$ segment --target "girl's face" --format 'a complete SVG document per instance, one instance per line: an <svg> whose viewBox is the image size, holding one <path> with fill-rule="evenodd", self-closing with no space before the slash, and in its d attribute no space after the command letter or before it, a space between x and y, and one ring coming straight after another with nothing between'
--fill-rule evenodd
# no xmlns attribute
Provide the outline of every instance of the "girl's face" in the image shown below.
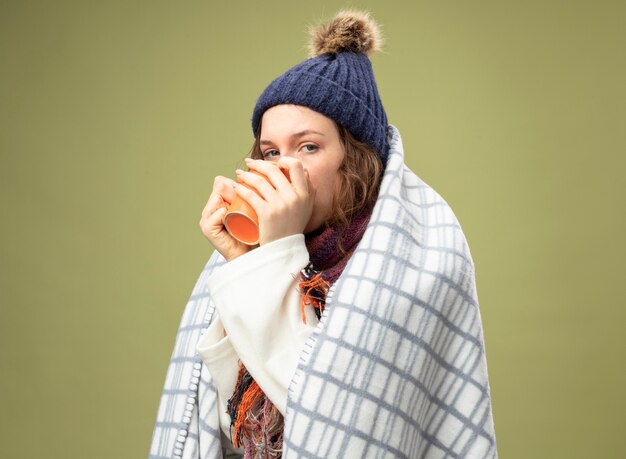
<svg viewBox="0 0 626 459"><path fill-rule="evenodd" d="M276 160L281 156L288 156L298 158L308 172L312 184L316 192L311 219L304 229L305 233L318 229L329 217L332 204L336 181L339 180L337 172L344 159L345 153L335 122L324 115L302 106L285 104L272 107L263 114L261 126L260 149L265 160Z"/></svg>

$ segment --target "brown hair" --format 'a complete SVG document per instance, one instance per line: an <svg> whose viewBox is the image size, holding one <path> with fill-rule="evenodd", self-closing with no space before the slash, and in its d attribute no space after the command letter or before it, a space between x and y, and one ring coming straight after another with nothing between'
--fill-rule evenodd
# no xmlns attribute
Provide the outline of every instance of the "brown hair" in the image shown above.
<svg viewBox="0 0 626 459"><path fill-rule="evenodd" d="M337 225L341 234L346 230L351 219L353 217L364 209L373 207L378 195L383 171L383 167L380 157L369 145L356 139L345 127L335 122L339 135L340 140L345 152L344 159L338 170L338 178L336 182L330 214L323 225L327 227ZM260 146L260 140L261 124L259 124L257 134L249 155L254 159L264 159Z"/></svg>

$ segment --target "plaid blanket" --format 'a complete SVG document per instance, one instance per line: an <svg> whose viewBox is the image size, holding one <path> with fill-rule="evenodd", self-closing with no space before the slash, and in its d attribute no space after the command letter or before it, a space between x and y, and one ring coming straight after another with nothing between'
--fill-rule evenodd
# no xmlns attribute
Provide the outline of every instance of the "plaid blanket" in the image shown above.
<svg viewBox="0 0 626 459"><path fill-rule="evenodd" d="M326 310L302 351L299 365L290 385L285 420L283 458L429 458L450 457L497 458L481 318L476 291L474 265L465 236L455 214L441 196L405 166L402 143L397 128L388 127L391 149L381 188L368 228L340 278L329 292ZM221 458L224 453L221 447L216 394L209 374L195 350L196 343L211 320L214 308L206 288L207 277L225 261L215 252L203 269L184 311L168 371L154 429L149 458Z"/></svg>

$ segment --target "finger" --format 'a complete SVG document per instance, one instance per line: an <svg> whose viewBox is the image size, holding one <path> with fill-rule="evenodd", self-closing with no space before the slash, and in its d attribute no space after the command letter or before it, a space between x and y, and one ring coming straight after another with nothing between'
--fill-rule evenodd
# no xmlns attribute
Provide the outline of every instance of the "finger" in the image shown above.
<svg viewBox="0 0 626 459"><path fill-rule="evenodd" d="M290 178L291 184L298 194L305 193L303 194L308 194L309 189L307 179L305 175L305 170L301 161L296 158L288 157L282 157L277 161L277 165L282 168L287 170Z"/></svg>
<svg viewBox="0 0 626 459"><path fill-rule="evenodd" d="M251 187L266 201L274 200L278 198L276 189L274 187L267 179L257 174L251 172L247 172L240 170L236 170L238 181Z"/></svg>
<svg viewBox="0 0 626 459"><path fill-rule="evenodd" d="M307 188L309 196L311 200L314 200L317 191L312 182L308 171L307 169L304 169L304 173L307 185Z"/></svg>
<svg viewBox="0 0 626 459"><path fill-rule="evenodd" d="M290 185L289 181L277 165L277 163L272 161L253 160L246 158L246 164L251 170L255 170L266 176L275 189L286 190Z"/></svg>
<svg viewBox="0 0 626 459"><path fill-rule="evenodd" d="M262 213L266 209L267 205L266 201L262 198L255 192L249 189L245 186L240 184L236 184L235 188L235 192L242 198L249 203L258 215Z"/></svg>
<svg viewBox="0 0 626 459"><path fill-rule="evenodd" d="M220 208L208 217L205 219L201 220L200 226L203 233L210 241L212 237L217 237L226 230L223 224L223 219L226 213L226 208Z"/></svg>
<svg viewBox="0 0 626 459"><path fill-rule="evenodd" d="M234 189L235 181L229 178L217 176L214 182L213 191L218 193L222 196L223 200L230 204L236 196Z"/></svg>
<svg viewBox="0 0 626 459"><path fill-rule="evenodd" d="M214 228L219 228L223 227L223 218L226 214L228 210L224 207L225 208L220 208L211 214L207 220L207 225Z"/></svg>
<svg viewBox="0 0 626 459"><path fill-rule="evenodd" d="M207 218L211 215L218 209L224 207L225 209L226 204L219 193L212 193L205 206L201 214L202 218Z"/></svg>

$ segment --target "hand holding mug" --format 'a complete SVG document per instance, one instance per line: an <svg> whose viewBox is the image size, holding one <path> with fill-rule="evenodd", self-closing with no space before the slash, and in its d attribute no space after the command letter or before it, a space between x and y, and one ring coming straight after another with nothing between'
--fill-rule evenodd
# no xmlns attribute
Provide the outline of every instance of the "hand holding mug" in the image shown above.
<svg viewBox="0 0 626 459"><path fill-rule="evenodd" d="M217 176L214 181L212 192L203 210L199 224L204 235L220 254L228 261L229 261L251 250L250 246L242 243L231 236L224 227L222 222L228 207L237 196L234 189L235 185L234 181L225 177Z"/></svg>
<svg viewBox="0 0 626 459"><path fill-rule="evenodd" d="M259 160L245 159L250 172L237 170L237 179L239 183L235 185L234 190L252 209L258 220L258 240L254 241L254 226L249 223L255 223L253 219L248 219L247 236L252 236L245 239L251 243L257 242L262 245L287 236L302 233L311 216L315 193L307 174L302 165L301 161L292 157L282 157L276 162Z"/></svg>
<svg viewBox="0 0 626 459"><path fill-rule="evenodd" d="M242 243L253 246L259 244L259 222L257 213L249 203L239 195L236 195L228 207L223 219L224 226L231 236ZM248 171L261 177L265 180L269 180L265 175L256 170ZM238 181L245 187L255 192L261 196L255 189L241 181L238 176ZM286 176L289 180L289 172L284 169L280 169ZM239 176L243 171L237 170Z"/></svg>

